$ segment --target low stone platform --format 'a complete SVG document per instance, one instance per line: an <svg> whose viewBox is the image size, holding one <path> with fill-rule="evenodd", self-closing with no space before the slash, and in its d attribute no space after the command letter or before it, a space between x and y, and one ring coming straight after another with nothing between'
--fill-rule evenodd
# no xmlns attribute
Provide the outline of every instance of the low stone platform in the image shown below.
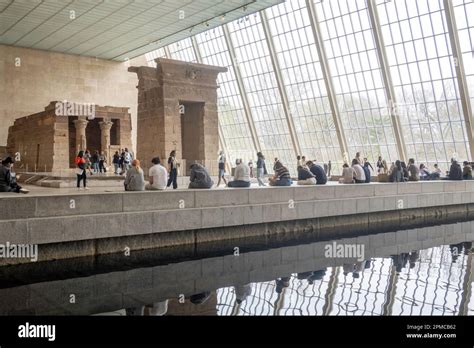
<svg viewBox="0 0 474 348"><path fill-rule="evenodd" d="M303 186L238 189L225 188L208 190L168 190L160 192L78 192L74 190L61 190L33 192L29 195L0 194L0 244L9 243L39 244L40 260L45 260L120 252L127 247L136 250L173 245L196 244L220 240L275 235L280 231L305 230L336 234L348 228L382 228L385 223L424 222L454 216L460 219L468 219L474 216L474 181L433 181L412 183L332 184L321 186ZM1 263L20 263L22 259L0 259Z"/></svg>

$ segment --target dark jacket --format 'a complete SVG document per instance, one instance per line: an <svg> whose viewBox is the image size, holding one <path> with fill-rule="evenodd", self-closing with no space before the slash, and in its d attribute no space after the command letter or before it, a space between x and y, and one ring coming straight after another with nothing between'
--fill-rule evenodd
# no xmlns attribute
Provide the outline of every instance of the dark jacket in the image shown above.
<svg viewBox="0 0 474 348"><path fill-rule="evenodd" d="M264 158L260 157L258 157L257 164L257 168L263 168L264 170L264 174L268 174L266 167L266 164Z"/></svg>
<svg viewBox="0 0 474 348"><path fill-rule="evenodd" d="M10 187L11 182L10 169L0 164L0 192L9 192L11 189L11 185Z"/></svg>
<svg viewBox="0 0 474 348"><path fill-rule="evenodd" d="M317 184L326 184L327 182L327 176L324 170L321 166L314 164L310 169L311 173L313 173L314 174L316 178Z"/></svg>
<svg viewBox="0 0 474 348"><path fill-rule="evenodd" d="M472 167L469 165L467 165L463 167L463 180L472 180Z"/></svg>
<svg viewBox="0 0 474 348"><path fill-rule="evenodd" d="M450 180L463 180L463 175L461 167L457 162L453 162L451 165L448 178Z"/></svg>
<svg viewBox="0 0 474 348"><path fill-rule="evenodd" d="M190 180L189 188L210 188L212 187L214 183L209 174L206 168L199 164L194 164L191 169Z"/></svg>
<svg viewBox="0 0 474 348"><path fill-rule="evenodd" d="M315 175L306 168L302 167L304 168L299 169L298 172L298 180L305 180L316 177L315 176Z"/></svg>
<svg viewBox="0 0 474 348"><path fill-rule="evenodd" d="M395 168L392 172L389 177L389 181L392 182L403 182L404 180L403 176L402 171L401 171L397 168Z"/></svg>

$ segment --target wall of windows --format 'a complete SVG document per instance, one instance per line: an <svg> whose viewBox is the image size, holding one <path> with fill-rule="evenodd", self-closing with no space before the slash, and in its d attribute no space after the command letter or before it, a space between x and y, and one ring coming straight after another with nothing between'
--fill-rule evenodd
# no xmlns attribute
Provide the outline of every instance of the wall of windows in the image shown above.
<svg viewBox="0 0 474 348"><path fill-rule="evenodd" d="M270 8L267 12L270 28L273 38L277 55L289 101L290 112L294 120L296 131L303 154L310 159L316 159L326 163L330 160L335 161L341 157L341 151L337 139L336 131L325 85L324 77L321 69L308 14L304 0L293 0Z"/></svg>
<svg viewBox="0 0 474 348"><path fill-rule="evenodd" d="M453 0L453 2L455 13L455 18L457 26L462 55L464 63L464 67L468 85L472 108L474 111L474 2L470 0Z"/></svg>
<svg viewBox="0 0 474 348"><path fill-rule="evenodd" d="M262 149L268 159L277 157L287 164L295 162L295 155L277 83L267 43L259 14L255 14L247 17L243 20L231 22L229 28L236 55L237 62L248 98L253 118L257 131Z"/></svg>
<svg viewBox="0 0 474 348"><path fill-rule="evenodd" d="M345 0L327 1L316 0L315 3L325 48L327 53L330 70L333 80L339 110L348 145L349 155L353 157L358 150L373 161L377 159L379 155L388 160L394 160L398 158L393 130L391 122L382 74L378 60L376 47L366 1L362 0L349 1Z"/></svg>
<svg viewBox="0 0 474 348"><path fill-rule="evenodd" d="M226 143L229 158L233 164L236 158L241 158L245 161L255 158L256 154L245 113L234 70L224 37L223 28L220 27L196 36L200 54L204 64L227 67L229 72L219 74L218 79L219 86L218 93L218 101L219 121L222 132L222 136Z"/></svg>
<svg viewBox="0 0 474 348"><path fill-rule="evenodd" d="M371 3L380 20L378 29L383 39L392 86L385 85L369 9L369 0L311 0L315 7L322 40L322 46L327 56L327 76L332 82L337 115L332 114L329 95L305 0L291 0L265 10L266 16L255 13L195 36L196 49L200 54L203 63L228 67L229 71L219 75L218 105L220 130L230 158L255 159L255 142L269 159L280 158L293 170L296 150L291 139L288 116L293 123L302 154L325 163L330 160L334 163L342 161L342 152L337 139L337 128L333 118L339 116L348 147L348 160L358 151L373 161L380 155L390 162L399 158L391 115L392 101L388 100L386 91L389 86L395 91L396 107L408 157L413 157L417 162L432 165L437 162L442 169L447 169L452 156L460 160L471 160L466 129L443 0L375 0ZM452 0L464 64L469 95L474 109L474 15L474 3L470 0ZM198 62L191 38L167 46L170 58L193 62ZM276 63L280 69L283 86L279 86L272 58L276 56ZM165 55L165 49L146 54L149 61ZM266 19L272 40L274 52L266 37L263 23ZM250 129L249 120L253 123L256 133L254 138Z"/></svg>
<svg viewBox="0 0 474 348"><path fill-rule="evenodd" d="M431 164L439 163L444 169L448 169L449 161L453 157L463 160L471 157L466 135L454 63L444 9L442 0L396 0L389 2L380 0L377 6L384 38L401 118L402 130L407 146L408 156L415 158L419 162Z"/></svg>

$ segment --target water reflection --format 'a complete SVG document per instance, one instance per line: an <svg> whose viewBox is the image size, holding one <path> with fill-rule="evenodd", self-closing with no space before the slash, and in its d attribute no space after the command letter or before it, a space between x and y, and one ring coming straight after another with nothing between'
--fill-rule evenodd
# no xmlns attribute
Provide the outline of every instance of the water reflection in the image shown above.
<svg viewBox="0 0 474 348"><path fill-rule="evenodd" d="M472 246L473 222L465 222L457 224L420 228L402 231L359 236L337 240L339 244L363 244L365 248L364 258L325 258L324 248L333 241L326 241L243 253L236 257L231 249L228 255L157 264L151 263L145 266L117 271L117 265L109 272L102 267L97 273L72 274L69 270L65 270L66 277L59 275L56 280L47 278L40 282L35 275L29 283L26 274L14 275L15 279L3 279L0 291L0 315L77 315L106 314L137 316L191 315L448 315L474 315L474 299L472 293L474 266ZM75 303L70 302L71 293L75 295ZM15 274L11 270L0 274ZM57 269L62 270L59 263Z"/></svg>
<svg viewBox="0 0 474 348"><path fill-rule="evenodd" d="M218 315L459 315L474 315L473 305L467 306L472 301L472 241L455 244L395 255L384 258L376 258L355 263L346 263L340 267L329 267L323 270L300 273L270 281L253 284L253 291L236 313L229 311L230 305L235 299L235 290L231 287L218 289Z"/></svg>

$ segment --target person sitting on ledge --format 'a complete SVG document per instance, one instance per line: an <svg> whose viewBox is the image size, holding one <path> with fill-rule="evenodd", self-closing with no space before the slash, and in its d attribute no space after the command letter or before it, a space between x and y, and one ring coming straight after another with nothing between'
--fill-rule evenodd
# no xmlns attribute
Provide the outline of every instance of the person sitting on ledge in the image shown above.
<svg viewBox="0 0 474 348"><path fill-rule="evenodd" d="M126 173L125 182L124 180L125 191L144 191L145 187L144 175L143 171L140 166L140 160L132 160L132 166Z"/></svg>
<svg viewBox="0 0 474 348"><path fill-rule="evenodd" d="M8 157L4 160L3 160L0 166L0 192L9 192L23 193L25 194L30 192L18 185L16 180L17 178L16 174L13 170L13 166L14 162L11 157Z"/></svg>
<svg viewBox="0 0 474 348"><path fill-rule="evenodd" d="M469 164L469 162L465 161L463 163L463 180L472 180L472 168Z"/></svg>
<svg viewBox="0 0 474 348"><path fill-rule="evenodd" d="M448 175L445 179L446 180L463 180L463 172L458 162L453 158L451 160L451 164L450 169Z"/></svg>
<svg viewBox="0 0 474 348"><path fill-rule="evenodd" d="M357 158L354 158L352 162L352 167L354 170L354 177L355 183L359 184L361 183L365 183L366 179L364 170L362 166Z"/></svg>
<svg viewBox="0 0 474 348"><path fill-rule="evenodd" d="M419 172L420 180L424 181L425 180L431 180L431 174L429 170L427 168L423 163L421 163L419 168Z"/></svg>
<svg viewBox="0 0 474 348"><path fill-rule="evenodd" d="M275 173L273 177L269 178L269 185L272 186L291 186L292 182L289 171L288 170L277 158L276 161L274 165L274 169Z"/></svg>
<svg viewBox="0 0 474 348"><path fill-rule="evenodd" d="M314 174L307 168L302 166L298 166L297 168L298 172L298 179L297 184L300 185L316 185L316 178Z"/></svg>
<svg viewBox="0 0 474 348"><path fill-rule="evenodd" d="M315 176L316 180L316 184L321 185L326 184L327 182L327 176L325 170L321 166L316 164L312 161L308 161L307 163L306 161L306 165L314 176Z"/></svg>
<svg viewBox="0 0 474 348"><path fill-rule="evenodd" d="M389 176L389 181L392 182L398 183L399 182L404 182L403 171L403 169L401 165L401 161L397 160Z"/></svg>
<svg viewBox="0 0 474 348"><path fill-rule="evenodd" d="M209 174L206 168L200 164L196 163L190 165L191 171L189 189L210 189L214 184L214 183Z"/></svg>
<svg viewBox="0 0 474 348"><path fill-rule="evenodd" d="M345 184L350 184L354 183L354 169L351 167L346 163L344 163L343 166L343 170L341 180L340 178L339 182Z"/></svg>
<svg viewBox="0 0 474 348"><path fill-rule="evenodd" d="M161 165L161 161L159 157L155 157L151 161L153 165L149 170L149 184L146 185L145 190L163 190L167 188L168 174L167 169Z"/></svg>
<svg viewBox="0 0 474 348"><path fill-rule="evenodd" d="M236 166L234 176L234 180L229 182L226 186L233 188L243 188L250 187L251 183L250 182L250 170L249 166L244 163L243 163L242 159L237 159L236 162Z"/></svg>
<svg viewBox="0 0 474 348"><path fill-rule="evenodd" d="M418 168L415 164L415 162L413 158L410 158L408 162L408 167L407 169L409 173L409 178L408 176L409 181L419 181L420 179L420 173Z"/></svg>

